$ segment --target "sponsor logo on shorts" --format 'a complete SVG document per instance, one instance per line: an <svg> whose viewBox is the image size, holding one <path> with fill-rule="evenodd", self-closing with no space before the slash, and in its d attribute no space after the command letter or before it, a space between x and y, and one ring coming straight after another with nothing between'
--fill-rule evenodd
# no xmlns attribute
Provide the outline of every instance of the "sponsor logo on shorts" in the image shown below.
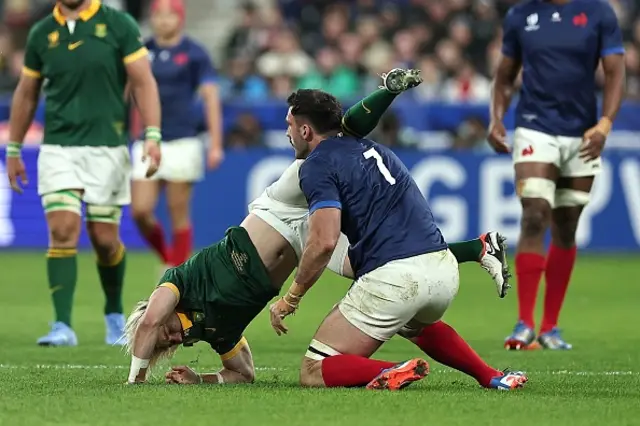
<svg viewBox="0 0 640 426"><path fill-rule="evenodd" d="M235 251L232 251L231 255L231 259L235 267L239 273L244 273L245 271L245 266L248 261L248 257L247 254L243 253L239 253Z"/></svg>
<svg viewBox="0 0 640 426"><path fill-rule="evenodd" d="M524 157L533 155L534 151L533 147L530 145L528 145L528 146L522 149L521 154Z"/></svg>

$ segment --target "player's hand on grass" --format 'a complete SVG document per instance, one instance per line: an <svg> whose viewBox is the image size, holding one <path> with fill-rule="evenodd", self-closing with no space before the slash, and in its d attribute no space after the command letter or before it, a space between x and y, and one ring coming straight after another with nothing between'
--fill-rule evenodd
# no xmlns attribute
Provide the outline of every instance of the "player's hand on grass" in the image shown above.
<svg viewBox="0 0 640 426"><path fill-rule="evenodd" d="M24 192L18 181L19 178L23 186L28 184L28 180L24 163L21 157L13 157L7 156L6 163L7 173L11 188L15 191L19 193Z"/></svg>
<svg viewBox="0 0 640 426"><path fill-rule="evenodd" d="M271 324L273 328L277 334L279 336L288 332L288 328L284 325L283 320L285 317L295 312L295 307L292 306L285 301L284 298L280 298L280 299L270 306L270 316Z"/></svg>
<svg viewBox="0 0 640 426"><path fill-rule="evenodd" d="M149 158L149 165L146 173L146 177L148 178L154 175L158 170L160 164L161 158L161 152L160 145L157 141L151 140L146 140L144 144L142 161L144 162Z"/></svg>
<svg viewBox="0 0 640 426"><path fill-rule="evenodd" d="M601 156L602 151L603 151L606 139L606 136L595 128L593 128L586 132L584 136L582 145L579 153L579 157L587 161L591 161L596 159Z"/></svg>
<svg viewBox="0 0 640 426"><path fill-rule="evenodd" d="M198 384L202 382L201 376L194 371L190 368L186 366L179 366L171 368L173 369L165 374L166 383L177 384Z"/></svg>
<svg viewBox="0 0 640 426"><path fill-rule="evenodd" d="M207 159L207 167L211 170L217 169L222 162L224 158L224 152L221 148L217 147L213 147L209 149Z"/></svg>
<svg viewBox="0 0 640 426"><path fill-rule="evenodd" d="M492 121L489 128L488 141L494 150L499 153L507 153L511 152L511 148L507 145L506 136L506 130L503 123L500 121Z"/></svg>

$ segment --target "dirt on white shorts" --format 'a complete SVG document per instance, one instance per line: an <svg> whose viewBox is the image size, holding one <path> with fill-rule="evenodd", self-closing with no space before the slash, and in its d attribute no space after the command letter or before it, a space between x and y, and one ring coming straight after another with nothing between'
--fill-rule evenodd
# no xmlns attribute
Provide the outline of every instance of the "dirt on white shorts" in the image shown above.
<svg viewBox="0 0 640 426"><path fill-rule="evenodd" d="M204 176L204 155L205 151L202 141L197 138L183 138L170 141L163 141L161 145L162 158L158 172L148 179L155 180L163 180L173 182L195 182L201 180ZM136 141L133 145L132 150L133 172L133 180L147 180L145 176L148 168L148 162L143 162L142 159L144 142L140 141Z"/></svg>
<svg viewBox="0 0 640 426"><path fill-rule="evenodd" d="M369 336L380 341L387 341L402 329L409 321L425 325L431 324L440 320L458 292L459 282L459 273L457 260L450 250L444 250L392 261L362 276L354 282L347 294L338 304L338 308L342 314L350 323Z"/></svg>
<svg viewBox="0 0 640 426"><path fill-rule="evenodd" d="M600 173L602 166L600 157L590 162L579 158L579 152L583 141L582 137L555 136L534 130L520 127L515 129L513 151L513 158L514 164L534 162L553 164L559 168L561 177L576 177L593 176Z"/></svg>
<svg viewBox="0 0 640 426"><path fill-rule="evenodd" d="M40 146L37 165L38 173L38 194L42 195L70 189L79 189L83 191L82 200L88 204L107 206L121 206L130 204L131 199L130 188L130 180L131 168L128 146L109 147L45 145Z"/></svg>

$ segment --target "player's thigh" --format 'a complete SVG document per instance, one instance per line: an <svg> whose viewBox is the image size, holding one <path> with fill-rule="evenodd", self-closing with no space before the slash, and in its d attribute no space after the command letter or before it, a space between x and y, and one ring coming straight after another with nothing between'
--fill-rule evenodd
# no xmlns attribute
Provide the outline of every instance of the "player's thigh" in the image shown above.
<svg viewBox="0 0 640 426"><path fill-rule="evenodd" d="M555 198L555 205L552 216L551 231L553 244L560 247L571 248L575 243L575 235L578 225L580 217L585 206L589 203L591 190L594 182L595 176L583 176L581 177L561 177L558 181Z"/></svg>
<svg viewBox="0 0 640 426"><path fill-rule="evenodd" d="M315 334L310 345L305 357L311 359L320 360L328 356L332 356L342 354L348 354L369 357L382 345L383 341L375 339L361 330L346 318L339 307L335 306L321 324Z"/></svg>
<svg viewBox="0 0 640 426"><path fill-rule="evenodd" d="M559 144L557 137L533 130L522 128L517 128L514 135L513 157L516 185L516 192L522 201L523 208L534 207L545 201L552 207L554 202L555 183L559 176L559 168L561 161L561 156Z"/></svg>
<svg viewBox="0 0 640 426"><path fill-rule="evenodd" d="M420 301L421 305L417 313L411 320L410 324L430 325L440 320L453 301L459 290L459 266L457 260L451 251L447 250L416 256L414 262L414 268L407 267L407 275L405 279L419 282L419 290L415 297Z"/></svg>
<svg viewBox="0 0 640 426"><path fill-rule="evenodd" d="M153 217L155 209L158 203L159 194L162 187L162 182L158 180L134 180L131 183L131 189L132 193L131 202L131 208L132 216L137 220Z"/></svg>
<svg viewBox="0 0 640 426"><path fill-rule="evenodd" d="M131 201L131 172L130 155L127 146L105 147L98 147L89 146L85 147L78 147L80 168L78 174L84 185L84 193L83 198L84 202L90 205L105 206L120 206L129 205Z"/></svg>
<svg viewBox="0 0 640 426"><path fill-rule="evenodd" d="M67 147L56 145L42 145L39 151L37 164L38 178L38 193L42 197L48 194L52 194L64 191L74 191L77 193L82 193L84 186L79 174L80 167L77 162L78 150L74 147ZM56 201L55 203L58 208L60 203Z"/></svg>

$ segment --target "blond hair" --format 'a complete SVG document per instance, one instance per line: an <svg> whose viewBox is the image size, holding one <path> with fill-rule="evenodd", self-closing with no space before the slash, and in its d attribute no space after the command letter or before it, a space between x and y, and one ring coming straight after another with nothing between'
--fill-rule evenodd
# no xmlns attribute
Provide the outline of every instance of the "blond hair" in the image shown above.
<svg viewBox="0 0 640 426"><path fill-rule="evenodd" d="M133 349L135 345L135 336L149 304L149 301L145 299L137 303L134 307L125 324L124 335L126 339L126 343L124 347L127 354L132 355ZM149 371L160 362L164 360L170 360L176 352L178 345L174 345L167 348L161 349L155 349L149 360Z"/></svg>

